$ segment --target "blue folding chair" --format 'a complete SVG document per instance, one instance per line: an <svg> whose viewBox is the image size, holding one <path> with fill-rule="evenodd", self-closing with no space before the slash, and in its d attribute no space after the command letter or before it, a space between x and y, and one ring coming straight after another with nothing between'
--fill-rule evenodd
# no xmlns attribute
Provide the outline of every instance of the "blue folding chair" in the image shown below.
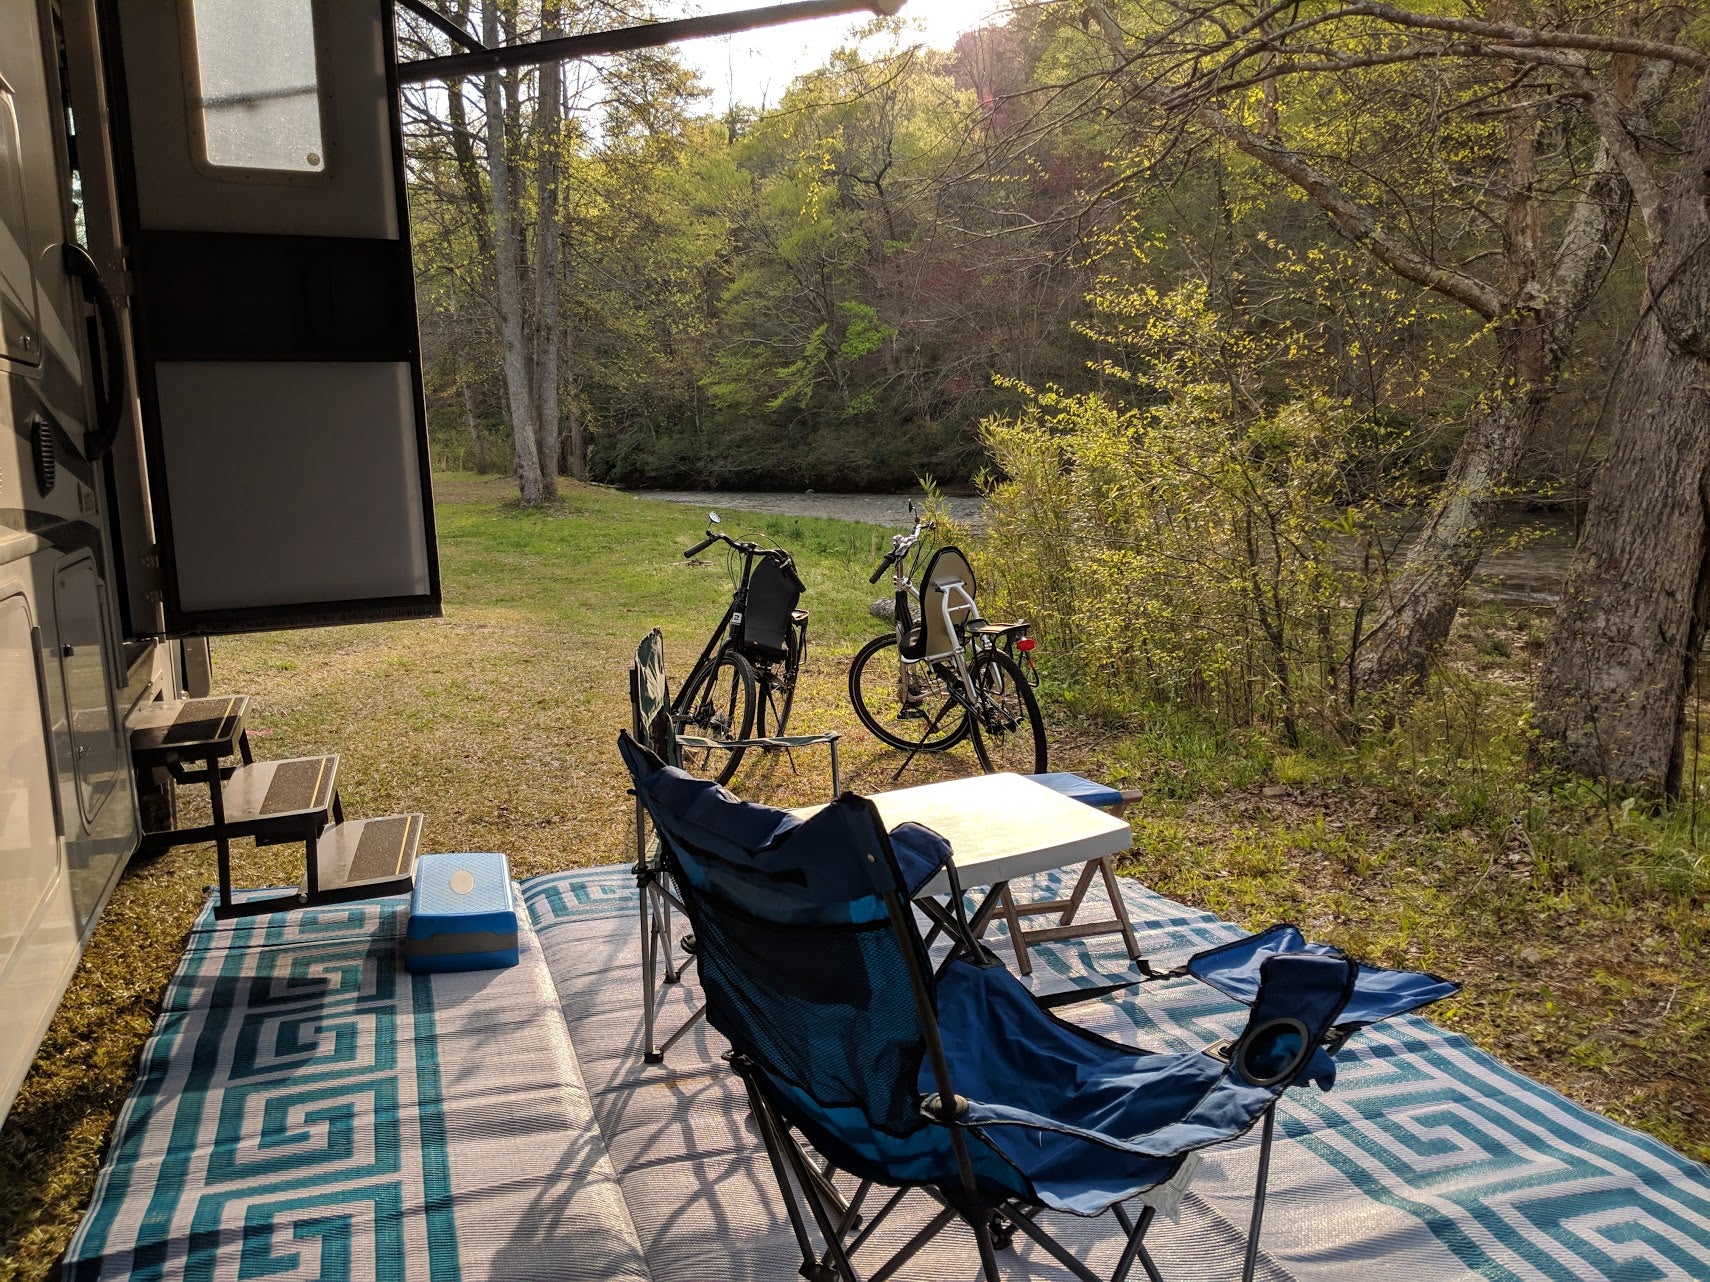
<svg viewBox="0 0 1710 1282"><path fill-rule="evenodd" d="M640 935L643 969L643 1062L660 1064L671 1047L690 1032L705 1012L698 1007L662 1042L657 1028L664 985L679 984L695 957L686 947L680 959L675 950L690 941L676 941L673 925L674 898L668 871L660 865L658 845L647 838L643 809L638 800L636 811L636 860L634 866L639 892ZM673 711L661 630L655 627L641 640L629 672L633 736L670 765L681 766L683 747L704 751L727 751L752 748L781 749L825 745L830 749L831 796L839 792L838 732L732 740L719 740L681 733Z"/></svg>
<svg viewBox="0 0 1710 1282"><path fill-rule="evenodd" d="M739 800L714 783L693 779L622 735L619 749L656 828L694 932L709 1022L728 1039L802 1255L801 1275L815 1282L886 1282L957 1217L973 1230L986 1282L1000 1280L997 1257L1019 1230L1079 1279L1106 1282L1051 1235L1040 1213L1112 1214L1126 1240L1109 1282L1123 1282L1137 1262L1152 1282L1162 1280L1143 1242L1155 1210L1126 1204L1176 1176L1188 1154L1264 1125L1243 1276L1250 1282L1256 1265L1277 1098L1290 1086L1334 1081L1333 1053L1356 1028L1451 995L1458 986L1431 976L1367 968L1285 926L1198 955L1182 969L1252 1007L1246 1030L1229 1045L1173 1055L1128 1049L1053 1016L1053 999L1037 999L967 933L934 970L909 901L943 868L960 903L947 843L925 828L906 824L887 834L871 801L848 793L807 819ZM938 1204L926 1226L868 1274L853 1261L909 1192L919 1190ZM868 1197L879 1187L892 1189L877 1211L863 1214ZM853 1194L840 1192L836 1171L855 1178Z"/></svg>

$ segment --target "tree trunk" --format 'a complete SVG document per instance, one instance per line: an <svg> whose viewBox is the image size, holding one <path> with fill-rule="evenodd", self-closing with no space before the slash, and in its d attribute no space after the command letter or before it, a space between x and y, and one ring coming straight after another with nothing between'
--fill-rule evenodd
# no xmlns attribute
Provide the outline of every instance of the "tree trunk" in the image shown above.
<svg viewBox="0 0 1710 1282"><path fill-rule="evenodd" d="M1468 430L1427 529L1409 551L1381 615L1362 644L1349 697L1404 682L1418 686L1450 634L1466 586L1480 560L1501 501L1501 482L1516 464L1545 413L1556 382L1571 356L1573 339L1608 266L1609 246L1616 243L1629 216L1630 188L1610 139L1601 141L1585 186L1564 227L1543 284L1538 209L1530 188L1536 177L1531 114L1520 113L1512 120L1509 177L1513 190L1504 227L1505 291L1518 305L1501 340L1515 391ZM1622 109L1634 128L1647 132L1654 124L1672 77L1672 64L1654 61L1644 64Z"/></svg>
<svg viewBox="0 0 1710 1282"><path fill-rule="evenodd" d="M534 296L534 372L536 392L538 446L546 497L556 499L558 492L560 417L559 371L560 229L560 157L563 108L562 67L550 61L540 66L535 113L533 147L536 163L536 210ZM542 39L549 39L561 33L560 8L556 0L546 0L542 5Z"/></svg>
<svg viewBox="0 0 1710 1282"><path fill-rule="evenodd" d="M524 506L538 506L547 499L538 447L537 417L529 378L523 309L524 301L519 269L521 225L514 215L514 195L502 77L505 73L494 72L485 75L484 94L495 275L505 389L513 439L520 500ZM490 48L499 46L500 38L496 8L491 2L483 7L483 38Z"/></svg>
<svg viewBox="0 0 1710 1282"><path fill-rule="evenodd" d="M1549 392L1541 388L1507 397L1471 425L1460 446L1426 527L1409 548L1402 568L1392 582L1381 616L1361 641L1353 680L1357 690L1368 693L1399 684L1416 688L1430 668L1453 626L1465 587L1482 556L1501 502L1502 482L1515 465L1542 416Z"/></svg>
<svg viewBox="0 0 1710 1282"><path fill-rule="evenodd" d="M477 474L485 474L488 470L485 440L475 408L472 386L468 377L460 370L459 377L460 398L471 443L471 458L473 469Z"/></svg>
<svg viewBox="0 0 1710 1282"><path fill-rule="evenodd" d="M1710 83L1707 77L1672 187L1640 193L1651 243L1646 306L1621 378L1614 439L1601 468L1546 649L1536 698L1537 758L1649 795L1671 794L1679 786L1684 758L1685 704L1705 628L1707 599L1707 506L1710 502Z"/></svg>
<svg viewBox="0 0 1710 1282"><path fill-rule="evenodd" d="M576 381L572 376L564 412L566 427L564 449L567 471L578 480L587 480L587 454L585 426L577 393L578 389Z"/></svg>

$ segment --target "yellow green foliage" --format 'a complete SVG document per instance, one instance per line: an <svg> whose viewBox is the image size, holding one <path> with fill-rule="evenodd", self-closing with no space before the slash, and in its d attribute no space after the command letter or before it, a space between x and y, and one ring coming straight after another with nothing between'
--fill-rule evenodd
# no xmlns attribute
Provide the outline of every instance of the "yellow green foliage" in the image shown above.
<svg viewBox="0 0 1710 1282"><path fill-rule="evenodd" d="M1309 389L1267 387L1266 370L1307 340L1283 327L1265 334L1232 332L1209 304L1203 284L1189 283L1167 293L1148 287L1097 298L1104 338L1134 357L1102 365L1126 397L1014 386L1026 399L1019 415L986 421L982 436L1002 476L987 485L991 542L1005 549L1000 573L1007 600L1071 656L1076 672L1120 696L1199 708L1224 725L1277 723L1292 742L1307 723L1340 730L1348 724L1345 675L1365 607L1382 588L1395 491L1372 483L1370 459L1383 453L1383 430L1345 403Z"/></svg>

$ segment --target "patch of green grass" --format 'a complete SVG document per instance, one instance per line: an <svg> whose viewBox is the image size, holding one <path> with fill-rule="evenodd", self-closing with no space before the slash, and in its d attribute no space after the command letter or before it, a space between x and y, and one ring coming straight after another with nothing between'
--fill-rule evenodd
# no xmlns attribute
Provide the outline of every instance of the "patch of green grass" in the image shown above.
<svg viewBox="0 0 1710 1282"><path fill-rule="evenodd" d="M1134 718L1135 732L1117 739L1111 759L1125 763L1147 750L1152 766L1128 772L1147 789L1127 870L1161 892L1254 928L1284 919L1372 961L1430 969L1463 982L1462 995L1433 1009L1431 1017L1562 1092L1705 1161L1710 1155L1710 904L1703 794L1663 808L1608 796L1594 783L1535 776L1525 766L1526 665L1545 631L1484 606L1461 625L1447 668L1397 726L1351 747L1322 742L1284 753L1261 735L1220 734L1171 718ZM1512 655L1494 669L1486 636L1494 628L1513 640Z"/></svg>
<svg viewBox="0 0 1710 1282"><path fill-rule="evenodd" d="M1217 730L1181 712L1136 710L1045 672L1053 764L1143 790L1127 872L1163 893L1255 928L1284 918L1374 961L1423 967L1463 981L1465 992L1432 1014L1521 1070L1702 1160L1710 1154L1710 997L1703 833L1691 807L1657 812L1604 797L1592 786L1532 779L1523 771L1525 670L1544 633L1529 614L1474 610L1448 672L1394 730L1350 748L1325 739L1285 752L1264 732ZM351 814L425 811L425 849L502 849L519 875L629 858L632 811L612 742L628 721L625 664L648 627L664 627L673 679L680 681L730 597L723 555L685 562L680 553L700 538L704 512L575 485L554 510L518 510L507 478L436 477L446 614L437 620L221 639L214 644L218 685L251 694L253 743L263 757L339 751L341 793ZM49 1277L87 1204L104 1148L214 865L206 846L135 864L120 883L0 1138L0 1279ZM848 656L882 627L866 611L879 590L865 583L885 536L867 525L731 513L731 534L782 543L796 555L812 617L811 645L792 728L842 730L846 783L865 792L887 788L900 755L881 748L854 721L844 684ZM778 757L746 762L734 786L758 798L790 805L823 797L824 758L801 753L799 777ZM237 852L238 884L294 882L299 855L281 847ZM906 784L977 769L966 746L911 766Z"/></svg>
<svg viewBox="0 0 1710 1282"><path fill-rule="evenodd" d="M506 850L519 877L573 865L618 862L628 856L632 815L614 748L615 734L628 723L625 665L646 629L663 626L673 679L680 681L730 598L727 558L716 550L689 564L680 554L702 535L704 512L595 487L568 486L563 503L546 511L520 511L507 477L438 476L435 481L446 615L435 620L218 639L213 643L217 684L252 694L251 734L263 758L338 751L342 797L353 816L416 810L426 812L425 849ZM193 847L134 864L120 883L0 1137L0 1279L49 1277L86 1206L105 1146L214 867L212 847ZM859 731L842 690L847 657L882 625L867 615L869 573L884 536L867 525L732 513L723 527L735 536L780 542L797 556L812 617L807 675L791 725L841 727L851 734L842 760L851 785L877 791L897 759ZM792 803L821 797L824 755L800 754L800 778L774 758L746 765L738 784L756 795ZM254 851L240 844L233 863L239 885L277 885L298 880L301 854L286 846ZM923 761L910 781L974 768L967 748L950 761Z"/></svg>

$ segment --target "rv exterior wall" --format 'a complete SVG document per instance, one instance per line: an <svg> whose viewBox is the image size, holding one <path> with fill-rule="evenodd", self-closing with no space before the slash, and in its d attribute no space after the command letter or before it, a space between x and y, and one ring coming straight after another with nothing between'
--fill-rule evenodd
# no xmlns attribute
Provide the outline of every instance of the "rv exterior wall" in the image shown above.
<svg viewBox="0 0 1710 1282"><path fill-rule="evenodd" d="M82 451L91 418L90 363L82 299L63 268L62 245L74 241L70 173L55 61L48 59L36 5L25 0L0 0L0 313L6 337L0 344L0 883L7 887L0 899L0 1117L9 1108L97 916L140 834L123 722L130 703L171 687L172 666L158 646L139 646L133 663L123 662L103 475Z"/></svg>

